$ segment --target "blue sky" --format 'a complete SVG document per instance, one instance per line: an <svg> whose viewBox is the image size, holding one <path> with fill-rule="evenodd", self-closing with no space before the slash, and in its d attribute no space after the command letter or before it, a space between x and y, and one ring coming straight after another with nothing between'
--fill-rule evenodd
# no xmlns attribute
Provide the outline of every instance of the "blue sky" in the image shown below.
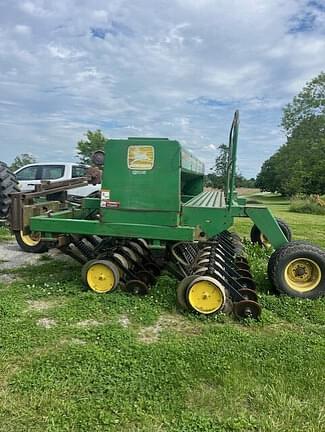
<svg viewBox="0 0 325 432"><path fill-rule="evenodd" d="M325 69L325 9L323 1L297 0L140 0L128 1L120 0L100 1L45 0L17 1L0 0L0 100L1 160L11 162L16 155L25 152L31 153L41 160L73 160L76 143L88 129L100 129L109 137L144 136L159 136L176 138L205 162L207 168L212 167L217 145L226 142L234 110L239 107L241 114L241 123L239 149L239 169L246 177L255 176L261 165L285 140L279 127L282 107L292 99L306 82Z"/></svg>

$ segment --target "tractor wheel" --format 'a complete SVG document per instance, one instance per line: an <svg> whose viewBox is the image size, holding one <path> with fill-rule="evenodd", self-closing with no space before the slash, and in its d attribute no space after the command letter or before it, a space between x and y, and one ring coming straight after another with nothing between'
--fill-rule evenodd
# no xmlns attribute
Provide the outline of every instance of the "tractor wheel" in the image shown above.
<svg viewBox="0 0 325 432"><path fill-rule="evenodd" d="M325 295L325 252L318 247L306 242L293 242L282 246L276 253L269 271L273 284L278 291L293 297L308 298L312 299Z"/></svg>
<svg viewBox="0 0 325 432"><path fill-rule="evenodd" d="M252 243L256 243L260 245L261 246L270 247L271 245L269 241L266 236L262 233L256 225L253 225L252 229L251 230L250 236ZM277 222L288 241L290 242L292 237L291 231L287 223L282 220L277 218Z"/></svg>
<svg viewBox="0 0 325 432"><path fill-rule="evenodd" d="M7 218L10 206L11 201L10 194L15 192L19 192L18 183L14 174L10 170L6 164L0 161L0 219L4 219Z"/></svg>
<svg viewBox="0 0 325 432"><path fill-rule="evenodd" d="M119 271L116 265L110 261L106 260L92 260L83 265L82 271L82 278L85 285L93 291L100 294L114 291L117 287L119 283L120 276Z"/></svg>
<svg viewBox="0 0 325 432"><path fill-rule="evenodd" d="M41 240L41 233L24 234L23 231L15 231L14 234L17 242L20 247L24 252L33 253L43 253L48 251L48 247L47 243Z"/></svg>

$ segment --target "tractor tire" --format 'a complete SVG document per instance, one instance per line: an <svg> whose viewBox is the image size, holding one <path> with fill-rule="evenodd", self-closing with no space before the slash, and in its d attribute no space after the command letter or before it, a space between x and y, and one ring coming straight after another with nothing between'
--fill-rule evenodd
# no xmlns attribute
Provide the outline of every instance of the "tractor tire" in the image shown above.
<svg viewBox="0 0 325 432"><path fill-rule="evenodd" d="M14 234L17 242L20 247L24 252L33 253L43 253L48 251L48 247L47 243L41 240L40 236L36 235L34 236L26 234L25 233L24 235L22 231L15 231Z"/></svg>
<svg viewBox="0 0 325 432"><path fill-rule="evenodd" d="M6 219L8 215L11 203L10 194L15 192L19 192L18 184L17 180L15 176L4 162L0 162L0 219Z"/></svg>
<svg viewBox="0 0 325 432"><path fill-rule="evenodd" d="M250 236L252 243L256 243L262 246L268 247L270 244L268 240L259 229L256 225L253 225L252 229L251 230ZM290 242L292 238L292 234L290 228L287 223L280 219L276 218L276 220L285 236L289 242Z"/></svg>
<svg viewBox="0 0 325 432"><path fill-rule="evenodd" d="M270 278L278 292L282 294L286 294L292 297L306 298L311 299L320 297L325 295L325 251L318 247L307 242L300 241L286 244L276 251L268 270Z"/></svg>

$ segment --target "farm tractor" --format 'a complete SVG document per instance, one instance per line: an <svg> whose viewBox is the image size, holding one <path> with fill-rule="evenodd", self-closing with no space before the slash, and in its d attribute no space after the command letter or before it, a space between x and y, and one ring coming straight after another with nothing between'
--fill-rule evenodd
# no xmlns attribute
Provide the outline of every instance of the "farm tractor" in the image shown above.
<svg viewBox="0 0 325 432"><path fill-rule="evenodd" d="M119 288L128 292L142 295L148 293L162 271L169 271L178 279L177 298L180 307L204 315L232 312L236 317L258 319L261 312L255 285L239 235L229 231L237 217L250 218L254 224L251 233L252 241L261 244L270 244L274 249L268 264L268 275L273 286L280 293L303 298L315 298L325 293L325 254L320 248L303 241L291 241L290 229L283 221L275 219L267 207L247 204L245 199L237 196L235 185L239 114L237 110L230 129L227 169L227 180L223 191L204 191L204 165L176 141L164 138L145 138L111 139L106 142L104 152L98 150L93 157L93 162L102 172L102 179L93 171L90 182L101 182L101 196L97 198L86 198L78 205L66 201L67 189L87 184L89 178L79 178L72 181L52 184L48 182L40 184L34 192L24 193L15 192L11 194L10 226L22 248L30 252L41 252L53 245L82 264L81 276L85 286L97 293L110 293Z"/></svg>

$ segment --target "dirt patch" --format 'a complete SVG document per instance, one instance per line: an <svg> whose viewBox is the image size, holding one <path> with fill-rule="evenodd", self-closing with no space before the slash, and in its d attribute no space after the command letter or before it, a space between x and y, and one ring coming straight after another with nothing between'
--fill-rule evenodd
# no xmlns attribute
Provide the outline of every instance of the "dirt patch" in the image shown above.
<svg viewBox="0 0 325 432"><path fill-rule="evenodd" d="M254 188L248 188L238 187L240 188L236 188L238 195L243 196L248 196L257 194L261 192L260 189Z"/></svg>
<svg viewBox="0 0 325 432"><path fill-rule="evenodd" d="M181 333L187 335L197 335L201 333L202 329L199 323L192 323L188 321L180 315L175 315L167 314L161 316L155 324L151 326L141 328L138 334L138 338L141 342L148 343L153 343L159 340L160 335L164 331L168 331L176 333Z"/></svg>
<svg viewBox="0 0 325 432"><path fill-rule="evenodd" d="M72 338L70 339L61 339L58 344L58 346L67 345L86 345L87 342L84 340L77 338Z"/></svg>
<svg viewBox="0 0 325 432"><path fill-rule="evenodd" d="M97 321L92 319L87 319L89 320L78 321L80 322L76 323L76 326L81 327L92 327L97 326L103 324Z"/></svg>
<svg viewBox="0 0 325 432"><path fill-rule="evenodd" d="M125 328L129 327L130 323L130 322L129 318L125 315L123 315L119 317L118 322L121 326Z"/></svg>
<svg viewBox="0 0 325 432"><path fill-rule="evenodd" d="M28 301L28 311L43 311L52 308L56 307L61 304L57 301L51 300L53 301L45 300L37 300L33 301Z"/></svg>
<svg viewBox="0 0 325 432"><path fill-rule="evenodd" d="M43 327L47 329L54 327L56 325L56 321L52 319L46 318L42 318L37 321L37 325Z"/></svg>
<svg viewBox="0 0 325 432"><path fill-rule="evenodd" d="M17 278L9 274L0 274L0 283L2 283L6 285L9 285L17 280ZM1 262L0 264L1 266Z"/></svg>
<svg viewBox="0 0 325 432"><path fill-rule="evenodd" d="M5 261L0 261L0 271L18 268L19 267L36 264L42 256L50 256L48 257L66 261L67 260L71 260L71 258L63 254L57 249L51 249L46 255L42 254L28 253L22 251L16 242L17 241L5 241L0 243L0 256L5 257Z"/></svg>

